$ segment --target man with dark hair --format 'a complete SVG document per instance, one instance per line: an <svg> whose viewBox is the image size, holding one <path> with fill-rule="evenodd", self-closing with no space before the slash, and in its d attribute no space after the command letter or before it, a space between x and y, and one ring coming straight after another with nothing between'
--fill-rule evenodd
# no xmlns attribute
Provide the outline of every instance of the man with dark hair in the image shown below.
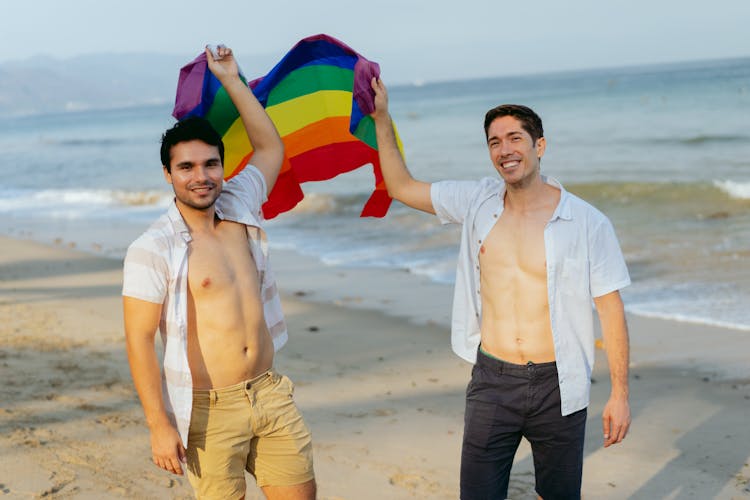
<svg viewBox="0 0 750 500"><path fill-rule="evenodd" d="M218 78L237 109L254 150L252 163L224 184L223 145L219 134L202 117L182 120L163 135L161 153L164 177L173 187L175 198L168 211L129 247L125 260L123 294L126 340L131 371L150 432L153 461L158 467L182 475L184 466L199 498L243 498L246 490L244 470L251 473L268 498L314 499L315 491L310 433L293 401L292 381L273 370L274 353L288 338L274 277L269 265L261 208L276 180L283 160L283 143L262 106L241 79L231 49L220 47L216 58L206 49L209 70ZM153 340L158 327L165 348L161 378Z"/></svg>
<svg viewBox="0 0 750 500"><path fill-rule="evenodd" d="M188 142L192 140L199 140L211 146L216 146L218 149L219 157L222 163L224 162L224 146L222 138L209 122L205 119L200 117L189 117L178 122L163 134L160 149L160 158L164 169L171 174L171 167L170 160L172 147L181 142Z"/></svg>
<svg viewBox="0 0 750 500"><path fill-rule="evenodd" d="M380 80L372 79L375 101L374 119L382 171L390 195L409 206L438 216L442 223L463 224L457 270L452 318L452 346L455 353L474 364L466 395L465 425L461 461L461 499L506 498L512 461L522 436L532 444L537 494L546 500L580 498L585 427L594 354L593 300L600 319L611 374L611 395L603 410L604 447L622 441L629 429L628 376L629 348L626 322L619 290L631 282L611 222L598 210L565 190L559 182L540 174L540 162L546 146L541 119L526 106L502 105L487 112L485 131L491 161L501 179L490 177L477 181L444 181L431 184L413 179L397 147L389 114L386 88Z"/></svg>
<svg viewBox="0 0 750 500"><path fill-rule="evenodd" d="M485 134L487 139L489 138L489 129L491 124L497 119L506 116L510 116L516 118L521 126L530 136L533 143L544 136L543 127L541 119L535 112L526 106L514 104L505 104L496 107L488 111L485 116L484 125Z"/></svg>

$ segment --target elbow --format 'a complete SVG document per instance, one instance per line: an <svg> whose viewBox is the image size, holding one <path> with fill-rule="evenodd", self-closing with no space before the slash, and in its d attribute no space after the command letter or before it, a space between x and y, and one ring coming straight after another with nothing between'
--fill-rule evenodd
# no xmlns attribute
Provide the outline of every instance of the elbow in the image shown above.
<svg viewBox="0 0 750 500"><path fill-rule="evenodd" d="M396 183L389 183L391 184L386 183L386 187L388 195L392 198L401 202L405 201L407 189L405 189L403 185Z"/></svg>
<svg viewBox="0 0 750 500"><path fill-rule="evenodd" d="M402 176L386 180L386 187L390 197L404 203L408 204L408 200L413 197L419 188L419 183L413 179L409 173L405 172Z"/></svg>

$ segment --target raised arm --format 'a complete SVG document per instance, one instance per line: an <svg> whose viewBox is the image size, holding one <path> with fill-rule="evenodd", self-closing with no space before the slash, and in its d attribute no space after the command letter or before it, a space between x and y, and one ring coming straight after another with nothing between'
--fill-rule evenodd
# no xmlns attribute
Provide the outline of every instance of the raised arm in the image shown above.
<svg viewBox="0 0 750 500"><path fill-rule="evenodd" d="M618 290L593 299L595 304L600 320L609 367L611 382L611 392L610 397L604 408L602 416L603 424L604 447L621 442L627 434L631 421L628 378L629 366L629 339L623 303Z"/></svg>
<svg viewBox="0 0 750 500"><path fill-rule="evenodd" d="M162 305L125 296L123 301L127 351L132 377L143 408L150 434L153 462L159 467L176 474L183 474L180 462L185 462L185 452L181 439L166 412L162 391L160 370L154 344L155 335L160 319Z"/></svg>
<svg viewBox="0 0 750 500"><path fill-rule="evenodd" d="M209 49L205 50L209 68L225 89L239 113L251 144L254 150L252 162L264 175L269 194L275 183L283 161L284 146L273 123L250 89L245 85L239 77L239 70L230 48L221 46L217 50L218 59L215 59Z"/></svg>
<svg viewBox="0 0 750 500"><path fill-rule="evenodd" d="M381 80L373 78L371 84L375 94L375 110L371 115L376 126L376 134L381 168L388 192L390 196L413 208L434 214L430 191L432 186L428 183L416 180L412 177L398 148L391 118L388 109L388 102L387 89Z"/></svg>

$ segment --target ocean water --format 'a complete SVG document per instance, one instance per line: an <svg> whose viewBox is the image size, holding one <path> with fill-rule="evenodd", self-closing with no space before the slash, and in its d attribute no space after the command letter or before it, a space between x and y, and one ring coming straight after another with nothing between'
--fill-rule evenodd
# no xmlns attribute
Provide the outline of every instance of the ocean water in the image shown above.
<svg viewBox="0 0 750 500"><path fill-rule="evenodd" d="M641 314L750 330L750 59L742 59L448 82L389 88L390 108L404 144L407 162L414 176L423 180L468 179L496 175L489 161L483 133L484 111L498 104L511 102L529 105L543 117L548 146L541 169L607 214L615 225L634 283L622 292L628 310ZM5 160L0 165L0 233L68 245L118 258L122 257L128 244L169 204L172 195L162 176L158 158L159 135L173 123L168 107L148 107L0 119L0 150ZM296 209L267 223L272 247L285 248L316 257L328 266L396 268L446 284L453 283L459 228L439 225L435 217L413 211L396 202L383 220L357 217L372 188L372 170L366 167L328 182L305 184L306 198Z"/></svg>

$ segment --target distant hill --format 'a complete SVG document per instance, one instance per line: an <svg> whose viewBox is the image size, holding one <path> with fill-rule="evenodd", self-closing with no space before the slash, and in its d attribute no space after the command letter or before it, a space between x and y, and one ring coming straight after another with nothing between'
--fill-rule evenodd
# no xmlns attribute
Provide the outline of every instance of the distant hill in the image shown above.
<svg viewBox="0 0 750 500"><path fill-rule="evenodd" d="M180 68L196 55L180 55L131 53L126 54L102 54L83 56L67 59L56 59L48 57L36 57L31 59L0 64L0 116L16 116L93 109L116 108L173 102ZM255 72L247 74L247 78L255 78L267 73L275 62L271 56L257 56L248 60L243 59L240 63L243 68L260 68Z"/></svg>

